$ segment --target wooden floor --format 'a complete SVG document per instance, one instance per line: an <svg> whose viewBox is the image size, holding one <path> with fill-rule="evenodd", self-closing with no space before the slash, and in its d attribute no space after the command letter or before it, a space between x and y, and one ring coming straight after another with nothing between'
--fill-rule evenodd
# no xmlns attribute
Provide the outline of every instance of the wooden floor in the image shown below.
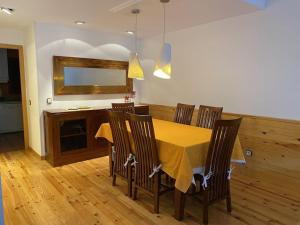
<svg viewBox="0 0 300 225"><path fill-rule="evenodd" d="M161 214L152 214L152 200L144 194L138 194L138 200L134 201L125 196L126 184L121 181L117 180L118 186L111 187L111 179L108 175L108 161L106 157L73 164L61 167L53 168L45 161L41 160L31 153L24 153L24 151L0 153L0 162L3 190L5 225L25 225L29 224L40 225L96 225L100 224L107 225L113 224L124 225L134 224L139 225L150 225L159 224L163 225L202 224L201 204L190 197L187 198L185 219L180 223L173 218L173 202L171 193L161 198ZM224 202L209 208L209 224L228 225L260 225L264 224L273 225L296 225L300 220L300 204L299 197L300 187L291 187L291 196L289 190L281 190L277 185L275 189L266 183L262 186L256 185L255 179L247 178L247 174L239 175L235 174L232 183L233 211L231 215L227 214Z"/></svg>

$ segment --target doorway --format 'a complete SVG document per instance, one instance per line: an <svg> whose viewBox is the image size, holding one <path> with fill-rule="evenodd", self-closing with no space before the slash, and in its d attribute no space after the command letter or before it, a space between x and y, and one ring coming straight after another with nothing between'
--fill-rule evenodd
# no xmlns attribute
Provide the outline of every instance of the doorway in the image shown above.
<svg viewBox="0 0 300 225"><path fill-rule="evenodd" d="M28 137L27 114L26 101L25 80L24 67L23 50L22 46L12 45L6 45L0 44L0 153L9 151L24 150L28 148Z"/></svg>

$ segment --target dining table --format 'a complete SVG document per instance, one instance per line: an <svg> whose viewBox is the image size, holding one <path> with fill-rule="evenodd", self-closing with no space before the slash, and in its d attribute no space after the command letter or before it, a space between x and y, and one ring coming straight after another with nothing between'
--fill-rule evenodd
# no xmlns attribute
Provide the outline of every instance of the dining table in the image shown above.
<svg viewBox="0 0 300 225"><path fill-rule="evenodd" d="M185 194L188 190L192 183L194 183L194 175L205 168L206 158L212 133L212 129L203 128L190 125L186 125L164 120L153 119L153 124L159 159L161 164L161 168L164 172L175 180L175 217L178 221L183 219L184 211ZM245 159L240 142L237 136L234 146L231 161L233 163L245 163ZM111 131L109 123L103 123L99 128L94 138L104 138L113 143L112 131ZM129 124L127 121L127 127L129 134L129 138L132 145L134 147Z"/></svg>

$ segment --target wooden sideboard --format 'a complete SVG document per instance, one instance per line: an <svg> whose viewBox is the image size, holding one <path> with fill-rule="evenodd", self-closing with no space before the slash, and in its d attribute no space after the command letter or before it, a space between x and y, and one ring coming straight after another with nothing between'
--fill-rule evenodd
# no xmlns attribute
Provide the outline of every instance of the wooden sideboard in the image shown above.
<svg viewBox="0 0 300 225"><path fill-rule="evenodd" d="M102 157L108 155L109 143L103 138L95 139L95 134L102 123L108 122L107 108L98 109L80 110L73 111L67 110L50 110L44 111L46 158L46 160L54 166L60 166L65 164L77 162L98 157ZM135 107L136 113L144 115L149 114L149 106L139 105Z"/></svg>

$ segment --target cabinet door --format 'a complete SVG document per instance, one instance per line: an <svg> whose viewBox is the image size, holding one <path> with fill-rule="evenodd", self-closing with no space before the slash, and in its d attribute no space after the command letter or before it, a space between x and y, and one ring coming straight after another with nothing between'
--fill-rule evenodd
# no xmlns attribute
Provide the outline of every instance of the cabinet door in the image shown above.
<svg viewBox="0 0 300 225"><path fill-rule="evenodd" d="M61 154L65 154L65 153L83 150L87 150L89 148L88 143L88 137L87 122L86 118L82 117L84 118L76 118L64 120L59 120L60 143L60 150Z"/></svg>

